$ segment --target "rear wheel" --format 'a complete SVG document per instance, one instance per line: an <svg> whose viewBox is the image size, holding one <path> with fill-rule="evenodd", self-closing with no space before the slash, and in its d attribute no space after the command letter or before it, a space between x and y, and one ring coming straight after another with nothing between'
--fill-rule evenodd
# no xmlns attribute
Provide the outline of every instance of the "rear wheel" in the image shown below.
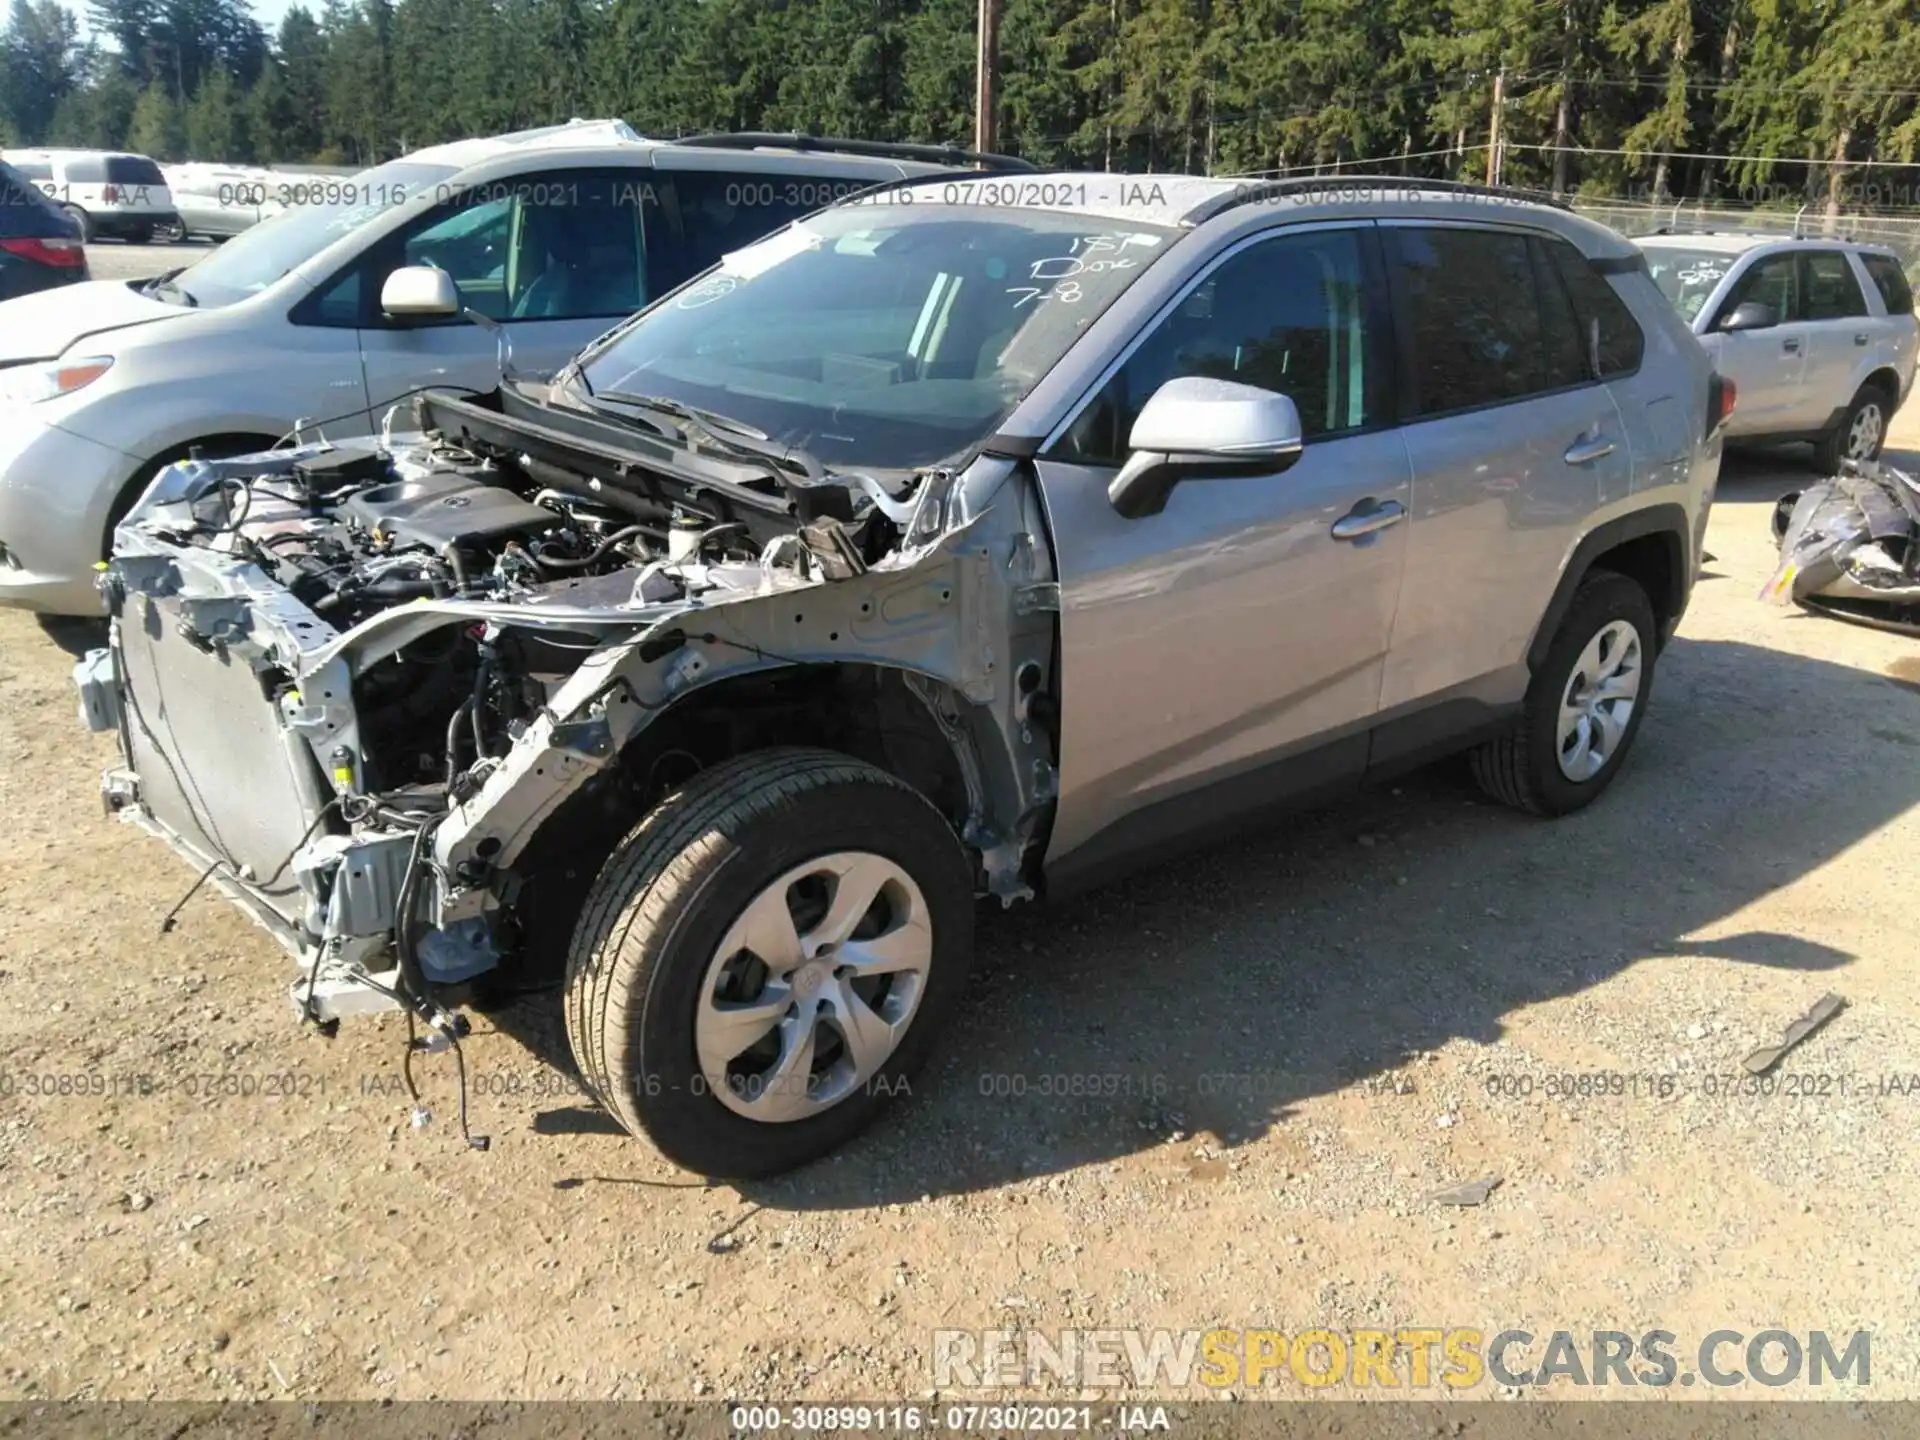
<svg viewBox="0 0 1920 1440"><path fill-rule="evenodd" d="M59 208L79 225L79 235L83 243L91 243L95 238L96 233L93 221L86 211L75 205L65 204Z"/></svg>
<svg viewBox="0 0 1920 1440"><path fill-rule="evenodd" d="M127 243L137 245L148 245L152 243L156 232L152 226L140 226L127 231L124 238Z"/></svg>
<svg viewBox="0 0 1920 1440"><path fill-rule="evenodd" d="M1598 798L1622 767L1650 700L1654 666L1655 616L1645 592L1633 579L1598 570L1584 579L1528 690L1522 713L1508 733L1478 747L1470 757L1476 781L1490 796L1514 808L1547 817L1571 813Z"/></svg>
<svg viewBox="0 0 1920 1440"><path fill-rule="evenodd" d="M1891 407L1888 395L1879 385L1870 384L1862 387L1837 425L1815 443L1815 462L1822 472L1830 474L1838 471L1843 460L1870 461L1878 458L1885 442Z"/></svg>
<svg viewBox="0 0 1920 1440"><path fill-rule="evenodd" d="M569 1038L585 1082L622 1124L688 1170L732 1179L779 1173L821 1156L858 1132L908 1083L961 992L972 955L972 873L946 821L923 797L885 772L834 752L783 748L741 757L703 772L649 813L600 872L575 932L564 995Z"/></svg>

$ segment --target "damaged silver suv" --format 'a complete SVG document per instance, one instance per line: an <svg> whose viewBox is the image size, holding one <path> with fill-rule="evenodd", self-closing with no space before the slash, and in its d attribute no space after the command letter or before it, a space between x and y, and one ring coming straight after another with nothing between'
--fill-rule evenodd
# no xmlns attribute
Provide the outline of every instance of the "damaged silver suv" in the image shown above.
<svg viewBox="0 0 1920 1440"><path fill-rule="evenodd" d="M551 381L416 399L409 439L190 462L163 471L120 529L105 588L112 642L80 665L83 713L125 748L103 785L108 806L167 839L292 952L294 1005L317 1022L399 1005L457 1043L457 1007L503 972L563 968L567 1025L582 1078L613 1115L685 1167L724 1177L774 1173L817 1157L861 1128L921 1061L966 984L976 898L1060 894L1256 814L1463 749L1494 796L1537 815L1578 810L1614 780L1644 718L1658 657L1688 602L1731 398L1627 241L1557 208L1471 187L1052 175L903 182L831 207L733 255L593 345ZM454 303L429 272L399 272L387 302L425 312Z"/></svg>

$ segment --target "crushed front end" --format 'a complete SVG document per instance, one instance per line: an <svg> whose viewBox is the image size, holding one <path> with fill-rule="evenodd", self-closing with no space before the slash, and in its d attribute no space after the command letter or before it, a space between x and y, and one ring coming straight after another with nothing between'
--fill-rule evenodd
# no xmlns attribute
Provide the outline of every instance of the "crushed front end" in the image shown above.
<svg viewBox="0 0 1920 1440"><path fill-rule="evenodd" d="M1885 463L1848 460L1838 475L1778 500L1771 520L1781 560L1762 594L1778 603L1795 603L1840 618L1901 633L1920 635L1920 482L1905 471Z"/></svg>
<svg viewBox="0 0 1920 1440"><path fill-rule="evenodd" d="M694 419L621 428L555 404L544 386L506 386L479 401L434 393L416 404L418 433L400 444L303 445L231 460L194 460L163 470L121 526L102 584L111 616L110 644L77 665L82 715L93 729L118 732L123 758L102 780L107 808L162 837L281 943L298 964L289 995L302 1015L319 1022L396 1006L444 1020L480 980L568 923L561 870L591 868L640 808L726 748L838 719L881 754L911 731L947 747L926 788L952 777L943 806L976 863L980 891L1020 897L1053 800L1055 764L1042 703L1052 683L1055 589L1036 497L1005 459L907 475L824 475L719 439Z"/></svg>

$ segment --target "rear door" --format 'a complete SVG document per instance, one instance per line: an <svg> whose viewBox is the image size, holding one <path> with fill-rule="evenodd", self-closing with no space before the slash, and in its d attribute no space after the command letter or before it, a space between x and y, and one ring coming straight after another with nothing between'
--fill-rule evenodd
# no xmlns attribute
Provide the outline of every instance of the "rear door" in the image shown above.
<svg viewBox="0 0 1920 1440"><path fill-rule="evenodd" d="M1631 489L1630 443L1610 389L1593 371L1594 336L1582 336L1545 239L1485 225L1384 222L1403 357L1402 419L1414 477L1406 572L1385 673L1382 715L1454 700L1464 707L1510 701L1525 691L1525 650L1559 580L1561 566L1596 506Z"/></svg>
<svg viewBox="0 0 1920 1440"><path fill-rule="evenodd" d="M1803 428L1806 405L1805 378L1810 329L1801 317L1801 268L1795 251L1778 251L1754 257L1723 298L1706 335L1719 372L1736 382L1739 401L1732 425L1734 432L1743 435L1787 432ZM1728 333L1719 328L1740 304L1750 301L1768 304L1778 313L1780 323L1768 328Z"/></svg>
<svg viewBox="0 0 1920 1440"><path fill-rule="evenodd" d="M1870 371L1877 355L1889 366L1895 361L1892 334L1884 321L1873 317L1850 256L1842 249L1808 249L1801 252L1803 309L1808 337L1802 401L1794 415L1804 428L1821 427L1851 401L1861 379Z"/></svg>
<svg viewBox="0 0 1920 1440"><path fill-rule="evenodd" d="M1916 323L1912 290L1898 258L1892 254L1861 250L1855 253L1857 260L1879 300L1893 367L1901 378L1901 400L1911 387L1920 340L1920 324Z"/></svg>

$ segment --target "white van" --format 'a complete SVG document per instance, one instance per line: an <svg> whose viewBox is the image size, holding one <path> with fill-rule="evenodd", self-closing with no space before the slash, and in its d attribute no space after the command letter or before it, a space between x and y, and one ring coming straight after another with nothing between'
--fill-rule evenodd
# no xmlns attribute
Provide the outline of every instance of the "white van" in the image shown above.
<svg viewBox="0 0 1920 1440"><path fill-rule="evenodd" d="M106 236L143 244L151 241L157 232L176 232L180 220L161 167L147 157L125 153L66 149L6 150L0 157L24 174L80 225L83 242Z"/></svg>

